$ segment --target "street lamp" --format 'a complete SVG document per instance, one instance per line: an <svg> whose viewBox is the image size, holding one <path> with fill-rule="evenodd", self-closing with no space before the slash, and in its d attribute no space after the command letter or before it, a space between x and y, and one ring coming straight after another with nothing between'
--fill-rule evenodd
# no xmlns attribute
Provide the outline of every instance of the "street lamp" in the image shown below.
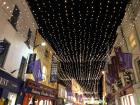
<svg viewBox="0 0 140 105"><path fill-rule="evenodd" d="M46 46L46 43L44 42L41 43L34 46L34 49L40 46L44 46L42 47Z"/></svg>

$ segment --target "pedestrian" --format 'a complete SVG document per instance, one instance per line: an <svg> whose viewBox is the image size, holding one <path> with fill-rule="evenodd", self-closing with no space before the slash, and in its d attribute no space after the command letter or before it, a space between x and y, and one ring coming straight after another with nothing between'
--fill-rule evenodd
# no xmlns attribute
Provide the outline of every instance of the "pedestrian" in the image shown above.
<svg viewBox="0 0 140 105"><path fill-rule="evenodd" d="M2 97L0 97L0 105L4 105L4 98Z"/></svg>
<svg viewBox="0 0 140 105"><path fill-rule="evenodd" d="M4 105L8 105L9 99L7 97L4 102Z"/></svg>

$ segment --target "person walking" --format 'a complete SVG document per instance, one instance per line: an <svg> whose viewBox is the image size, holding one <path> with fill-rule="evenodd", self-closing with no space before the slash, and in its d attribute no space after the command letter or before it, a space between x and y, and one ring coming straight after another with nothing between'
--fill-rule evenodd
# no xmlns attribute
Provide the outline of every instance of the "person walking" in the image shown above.
<svg viewBox="0 0 140 105"><path fill-rule="evenodd" d="M4 105L8 105L9 99L7 97L4 102Z"/></svg>
<svg viewBox="0 0 140 105"><path fill-rule="evenodd" d="M4 105L4 101L3 97L0 97L0 105Z"/></svg>

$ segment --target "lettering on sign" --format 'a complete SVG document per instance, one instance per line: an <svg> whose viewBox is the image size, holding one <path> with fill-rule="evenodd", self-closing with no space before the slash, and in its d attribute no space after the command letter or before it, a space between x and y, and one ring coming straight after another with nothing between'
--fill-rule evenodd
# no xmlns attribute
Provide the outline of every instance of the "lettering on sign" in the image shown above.
<svg viewBox="0 0 140 105"><path fill-rule="evenodd" d="M41 92L33 89L32 90L31 92L35 94L46 96L55 97L55 96L46 92L42 91Z"/></svg>
<svg viewBox="0 0 140 105"><path fill-rule="evenodd" d="M41 95L48 96L48 93L47 93L43 91L42 90Z"/></svg>
<svg viewBox="0 0 140 105"><path fill-rule="evenodd" d="M0 78L0 85L5 86L7 86L9 82L10 81L1 77Z"/></svg>
<svg viewBox="0 0 140 105"><path fill-rule="evenodd" d="M31 93L38 94L38 95L42 95L42 96L50 96L50 97L56 97L57 93L55 90L52 90L51 88L48 87L44 88L46 86L38 85L37 83L33 83L33 82L28 82L27 88L31 88L29 89ZM35 89L35 88L39 88L39 89ZM32 87L33 85L34 87ZM30 89L31 89L31 90Z"/></svg>
<svg viewBox="0 0 140 105"><path fill-rule="evenodd" d="M52 97L56 97L54 95L51 94L48 96Z"/></svg>
<svg viewBox="0 0 140 105"><path fill-rule="evenodd" d="M14 84L11 85L15 88L18 88L18 86Z"/></svg>
<svg viewBox="0 0 140 105"><path fill-rule="evenodd" d="M40 92L33 89L32 90L31 92L36 94L40 95Z"/></svg>

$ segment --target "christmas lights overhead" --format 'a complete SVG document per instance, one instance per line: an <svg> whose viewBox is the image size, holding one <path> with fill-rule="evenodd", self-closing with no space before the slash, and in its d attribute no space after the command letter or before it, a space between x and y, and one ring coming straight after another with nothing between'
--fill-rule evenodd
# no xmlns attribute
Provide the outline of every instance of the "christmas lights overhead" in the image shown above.
<svg viewBox="0 0 140 105"><path fill-rule="evenodd" d="M61 68L59 71L59 76L69 87L71 82L69 82L72 78L76 79L85 91L94 92L98 92L98 82L100 78L101 74L101 70L104 68L106 55L109 47L110 50L113 45L116 38L116 30L122 19L124 15L125 9L128 0L114 0L116 1L108 0L60 0L62 1L56 0L27 0L29 4L37 22L39 26L39 31L43 37L49 41L60 58L61 64Z"/></svg>

